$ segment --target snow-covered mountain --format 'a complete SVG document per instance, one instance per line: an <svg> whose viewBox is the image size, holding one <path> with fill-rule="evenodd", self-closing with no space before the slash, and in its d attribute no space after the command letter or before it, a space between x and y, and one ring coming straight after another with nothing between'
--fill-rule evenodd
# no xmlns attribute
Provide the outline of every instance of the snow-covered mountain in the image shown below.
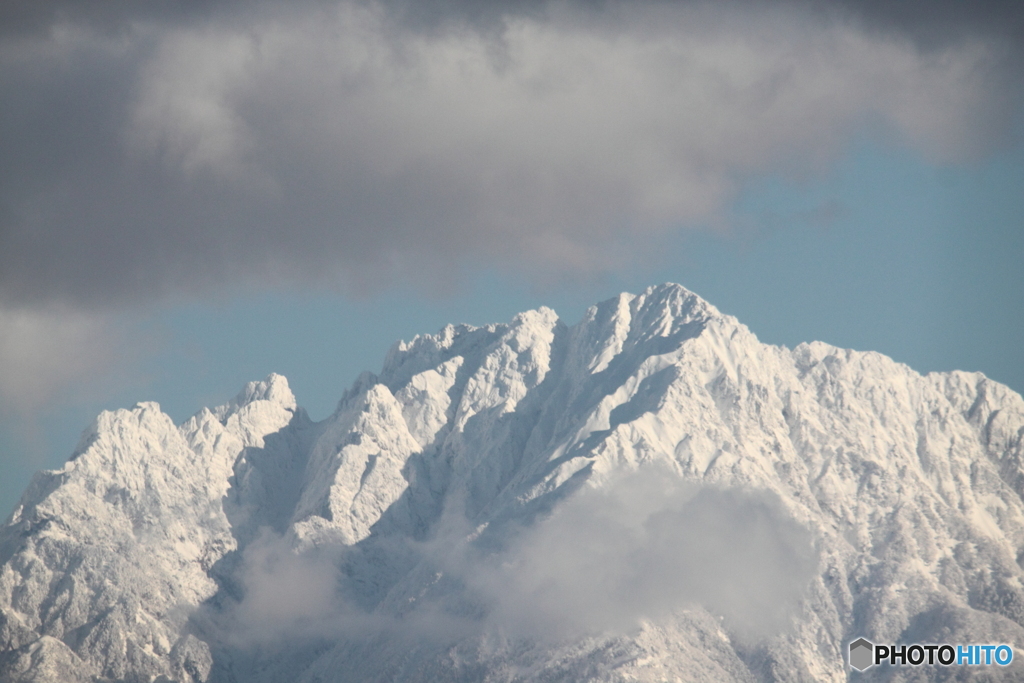
<svg viewBox="0 0 1024 683"><path fill-rule="evenodd" d="M1006 643L1024 647L1024 399L978 373L921 374L876 353L844 350L816 342L789 349L761 344L745 326L676 284L602 302L569 328L549 309L526 312L504 325L452 327L393 346L379 375L363 373L325 422L311 423L279 374L248 385L234 400L176 426L153 402L101 414L62 469L39 473L0 532L0 681L161 681L235 683L291 681L746 681L933 680L971 675L1024 677L1018 661L1004 669L875 667L860 675L846 665L846 644L860 635L879 643Z"/></svg>

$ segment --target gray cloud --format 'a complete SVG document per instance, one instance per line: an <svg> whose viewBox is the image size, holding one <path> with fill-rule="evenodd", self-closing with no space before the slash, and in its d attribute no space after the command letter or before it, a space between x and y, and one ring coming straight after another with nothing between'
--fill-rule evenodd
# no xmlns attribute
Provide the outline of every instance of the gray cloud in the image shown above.
<svg viewBox="0 0 1024 683"><path fill-rule="evenodd" d="M685 226L713 224L743 178L767 171L809 173L831 160L856 131L878 126L937 159L957 160L984 152L1007 125L1014 76L1003 47L979 33L924 50L898 33L865 29L853 12L814 13L800 5L649 3L645 5L520 2L498 15L490 4L328 3L215 5L198 14L110 2L89 13L50 3L9 24L45 24L48 30L8 32L1 43L0 177L0 302L8 306L54 302L101 307L143 303L172 295L203 296L244 286L323 283L373 290L397 279L442 284L467 263L509 264L539 273L587 273L622 267L655 253L659 237ZM873 5L860 3L858 13L883 17Z"/></svg>
<svg viewBox="0 0 1024 683"><path fill-rule="evenodd" d="M994 37L1014 44L1018 50L1024 37L1024 11L1018 3L1001 0L986 0L967 4L953 0L912 0L895 3L884 0L842 0L836 7L844 8L873 28L909 35L925 45L935 45L960 40L966 35Z"/></svg>
<svg viewBox="0 0 1024 683"><path fill-rule="evenodd" d="M22 427L34 425L35 412L60 394L66 394L68 387L100 375L105 377L97 394L125 380L120 374L136 355L124 339L124 329L114 316L107 314L91 314L58 308L0 310L0 406L0 417L9 416Z"/></svg>
<svg viewBox="0 0 1024 683"><path fill-rule="evenodd" d="M346 602L338 589L342 579L336 566L341 548L327 548L296 552L289 539L264 529L260 535L244 549L232 578L240 593L240 599L230 603L229 609L222 613L211 611L198 615L212 637L226 644L245 647L254 644L276 643L329 637L334 638L378 630L385 622Z"/></svg>
<svg viewBox="0 0 1024 683"><path fill-rule="evenodd" d="M735 3L753 6L785 4L827 13L845 12L876 28L904 33L929 42L958 39L966 33L981 33L1019 40L1024 32L1024 13L1017 3L1004 0L978 0L967 5L957 0L906 0L896 3L879 0L834 0L830 2L749 0ZM0 6L0 34L46 32L57 23L70 21L118 30L136 21L158 21L167 25L194 23L246 9L273 7L274 0L241 1L237 0L197 3L185 3L163 0L140 3L129 0L97 0L88 4L69 0L40 0L36 2L5 0ZM539 16L551 3L547 0L383 0L383 4L398 22L409 28L433 30L442 25L454 22L492 27L508 16ZM608 0L574 0L561 4L597 14L616 5ZM693 0L647 0L664 7L699 4ZM324 7L332 3L323 0L296 0L291 6Z"/></svg>

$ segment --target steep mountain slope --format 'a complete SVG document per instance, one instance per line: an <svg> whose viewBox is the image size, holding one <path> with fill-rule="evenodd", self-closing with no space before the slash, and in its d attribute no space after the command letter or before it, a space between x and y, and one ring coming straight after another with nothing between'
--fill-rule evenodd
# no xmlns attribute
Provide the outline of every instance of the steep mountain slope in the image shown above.
<svg viewBox="0 0 1024 683"><path fill-rule="evenodd" d="M1024 399L978 373L919 374L883 356L812 343L791 350L762 344L742 325L676 284L597 304L571 328L547 308L521 314L507 325L451 327L392 347L380 375L363 374L325 422L311 424L279 375L249 386L232 402L175 427L154 403L102 415L63 469L38 475L0 535L0 680L248 681L844 680L846 643L861 635L877 642L1005 642L1024 647L1024 469ZM961 669L874 668L861 679L963 676ZM986 675L1022 676L1019 664Z"/></svg>
<svg viewBox="0 0 1024 683"><path fill-rule="evenodd" d="M182 630L192 609L218 590L209 572L218 559L237 545L223 502L236 459L251 451L278 448L282 459L291 459L287 446L271 436L292 424L291 431L301 434L305 423L283 378L273 377L266 382L250 384L236 400L212 413L205 409L179 428L153 403L138 404L134 409L103 413L86 433L64 469L38 474L0 534L0 609L4 623L0 644L6 675L13 680L89 680L92 675L128 680L149 680L148 676L167 675L180 680L202 680L212 665L207 646ZM37 672L41 664L57 657L68 665L51 678Z"/></svg>

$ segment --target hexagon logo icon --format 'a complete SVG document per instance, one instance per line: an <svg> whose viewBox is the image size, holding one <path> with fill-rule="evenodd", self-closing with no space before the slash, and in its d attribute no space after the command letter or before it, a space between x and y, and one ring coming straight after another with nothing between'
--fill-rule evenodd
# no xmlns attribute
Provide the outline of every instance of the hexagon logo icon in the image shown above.
<svg viewBox="0 0 1024 683"><path fill-rule="evenodd" d="M849 644L849 662L852 667L859 671L863 671L873 665L873 655L874 647L872 643L864 638L859 638Z"/></svg>

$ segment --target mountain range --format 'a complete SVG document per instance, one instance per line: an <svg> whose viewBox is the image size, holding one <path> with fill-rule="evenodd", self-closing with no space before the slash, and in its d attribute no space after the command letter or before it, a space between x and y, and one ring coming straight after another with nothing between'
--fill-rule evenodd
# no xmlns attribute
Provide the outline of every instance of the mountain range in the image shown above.
<svg viewBox="0 0 1024 683"><path fill-rule="evenodd" d="M875 666L860 674L848 666L847 644L861 636L875 643L1024 643L1024 398L981 374L955 371L923 375L878 353L846 350L815 341L790 349L761 343L745 326L679 285L668 284L601 302L570 327L548 308L522 313L506 324L449 327L391 347L378 374L362 373L325 421L311 422L280 374L249 384L233 399L177 425L153 402L100 414L61 470L39 472L0 531L0 682L243 683L385 681L784 681L1024 679L1024 667Z"/></svg>

